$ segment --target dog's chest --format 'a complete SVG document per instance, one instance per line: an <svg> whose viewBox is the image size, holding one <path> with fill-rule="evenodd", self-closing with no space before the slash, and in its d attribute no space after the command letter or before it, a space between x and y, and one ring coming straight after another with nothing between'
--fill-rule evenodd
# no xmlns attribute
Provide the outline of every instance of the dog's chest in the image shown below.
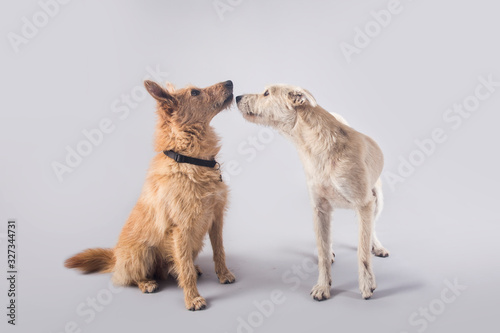
<svg viewBox="0 0 500 333"><path fill-rule="evenodd" d="M210 229L214 221L218 207L223 202L224 194L224 190L216 190L214 191L207 191L201 198L201 216L192 223L196 224L194 229L196 234L196 237L200 239L201 241Z"/></svg>
<svg viewBox="0 0 500 333"><path fill-rule="evenodd" d="M225 202L225 198L227 197L227 189L224 184L218 183L215 187L211 187L204 192L201 196L201 201L203 208L206 212L211 212L215 211L216 207L221 204Z"/></svg>
<svg viewBox="0 0 500 333"><path fill-rule="evenodd" d="M333 172L334 165L330 158L322 158L308 150L299 149L299 155L303 165L307 178L313 181L322 183L329 180Z"/></svg>
<svg viewBox="0 0 500 333"><path fill-rule="evenodd" d="M335 164L331 158L318 158L318 156L313 156L305 152L299 152L303 164L309 189L314 196L318 196L326 198L334 208L344 208L349 209L352 205L341 193L337 187L334 176L335 172Z"/></svg>

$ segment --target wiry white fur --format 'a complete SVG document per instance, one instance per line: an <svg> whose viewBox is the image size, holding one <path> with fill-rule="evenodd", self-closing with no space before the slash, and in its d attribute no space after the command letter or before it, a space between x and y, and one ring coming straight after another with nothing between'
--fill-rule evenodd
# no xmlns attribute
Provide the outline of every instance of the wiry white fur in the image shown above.
<svg viewBox="0 0 500 333"><path fill-rule="evenodd" d="M383 165L383 155L377 144L369 137L352 129L341 116L329 113L319 106L314 98L307 90L297 87L285 85L268 86L263 94L255 94L243 95L237 105L246 119L253 122L274 127L291 140L296 146L304 166L309 191L314 213L314 225L318 250L319 274L318 281L311 293L314 299L323 300L330 297L332 251L331 246L330 221L333 208L348 208L357 210L359 222L359 241L358 250L359 284L362 295L365 299L370 298L376 285L371 262L371 252L378 256L386 257L389 253L382 245L375 234L374 227L375 219L379 216L383 206L383 198L380 177Z"/></svg>

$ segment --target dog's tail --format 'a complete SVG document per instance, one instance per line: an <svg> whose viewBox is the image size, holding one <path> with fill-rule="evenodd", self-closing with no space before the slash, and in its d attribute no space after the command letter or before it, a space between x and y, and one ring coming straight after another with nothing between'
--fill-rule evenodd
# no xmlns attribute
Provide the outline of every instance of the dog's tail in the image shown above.
<svg viewBox="0 0 500 333"><path fill-rule="evenodd" d="M375 211L375 220L377 220L381 213L384 205L384 199L382 189L382 182L380 178L379 178L376 183L372 191L373 191L373 196L374 194L376 200Z"/></svg>
<svg viewBox="0 0 500 333"><path fill-rule="evenodd" d="M70 268L75 268L80 270L85 273L94 273L96 272L107 273L111 272L115 264L114 250L112 249L94 248L96 249L88 249L81 252L70 258L65 261L65 267Z"/></svg>

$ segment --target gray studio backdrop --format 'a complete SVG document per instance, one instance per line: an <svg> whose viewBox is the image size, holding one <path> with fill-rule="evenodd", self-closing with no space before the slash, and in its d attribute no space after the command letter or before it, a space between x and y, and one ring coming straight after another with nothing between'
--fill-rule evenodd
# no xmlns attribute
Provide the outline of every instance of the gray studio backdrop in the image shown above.
<svg viewBox="0 0 500 333"><path fill-rule="evenodd" d="M95 1L33 0L2 2L0 13L1 47L0 196L0 258L2 274L7 275L7 220L17 220L16 326L8 325L9 283L4 277L0 281L1 332L143 332L147 331L247 333L258 332L465 332L494 330L498 308L500 272L498 257L499 157L500 57L498 3L486 0L464 1L397 0L355 1L276 1L242 0L171 1ZM82 275L62 267L67 257L88 247L112 247L140 192L153 151L154 102L141 88L144 77L181 86L191 83L202 87L231 78L237 94L263 91L265 84L288 83L307 87L325 109L342 114L354 128L375 138L385 153L384 185L386 206L377 226L380 239L392 253L388 259L374 258L378 288L370 301L363 301L357 288L357 225L353 211L335 211L332 227L336 260L333 266L332 299L320 303L310 299L309 292L317 278L312 215L301 165L293 146L275 132L244 121L235 106L217 116L212 123L221 137L224 176L231 188L231 201L224 231L228 265L238 278L234 285L218 285L208 243L197 261L205 272L199 281L199 289L210 305L206 311L192 313L184 309L182 292L173 281L164 282L158 294L142 295L137 288L113 288L109 275Z"/></svg>

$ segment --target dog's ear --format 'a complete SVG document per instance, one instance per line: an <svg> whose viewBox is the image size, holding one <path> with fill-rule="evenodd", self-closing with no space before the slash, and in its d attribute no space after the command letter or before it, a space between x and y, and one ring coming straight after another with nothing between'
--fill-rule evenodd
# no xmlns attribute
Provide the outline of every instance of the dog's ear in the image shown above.
<svg viewBox="0 0 500 333"><path fill-rule="evenodd" d="M174 85L170 82L167 82L165 83L167 92L172 93L176 92L174 91L176 90Z"/></svg>
<svg viewBox="0 0 500 333"><path fill-rule="evenodd" d="M294 90L289 92L288 96L293 106L300 106L309 103L309 105L313 107L317 106L317 102L316 101L310 92L304 89L300 88L295 88Z"/></svg>
<svg viewBox="0 0 500 333"><path fill-rule="evenodd" d="M174 106L172 105L176 104L176 99L171 94L170 90L168 91L155 82L149 80L145 80L144 85L146 89L153 98L160 102L165 102L170 106Z"/></svg>

